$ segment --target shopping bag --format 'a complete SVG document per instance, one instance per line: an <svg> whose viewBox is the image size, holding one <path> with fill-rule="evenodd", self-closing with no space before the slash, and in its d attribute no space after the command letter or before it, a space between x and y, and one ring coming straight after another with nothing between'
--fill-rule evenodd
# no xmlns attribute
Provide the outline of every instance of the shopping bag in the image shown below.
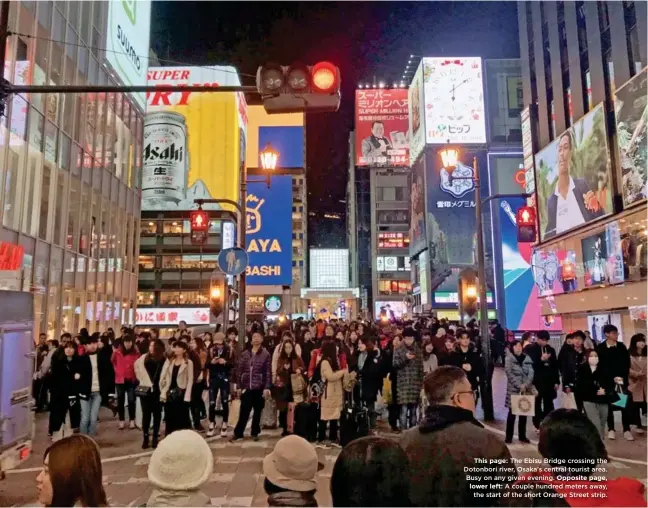
<svg viewBox="0 0 648 508"><path fill-rule="evenodd" d="M389 378L385 378L383 382L382 393L383 400L386 405L388 405L392 404L393 397L392 392L392 384L390 379Z"/></svg>
<svg viewBox="0 0 648 508"><path fill-rule="evenodd" d="M625 408L627 404L628 400L628 395L624 393L623 392L622 388L618 385L617 384L615 389L618 397L619 397L617 401L613 402L612 405L613 405L620 408Z"/></svg>
<svg viewBox="0 0 648 508"><path fill-rule="evenodd" d="M269 429L277 429L277 410L276 401L271 398L265 400L264 406L261 417L261 424L262 428Z"/></svg>
<svg viewBox="0 0 648 508"><path fill-rule="evenodd" d="M519 416L535 416L535 397L531 395L511 395L511 410L514 415Z"/></svg>
<svg viewBox="0 0 648 508"><path fill-rule="evenodd" d="M386 404L384 400L384 398L379 392L377 395L377 399L375 403L375 412L380 415L386 408Z"/></svg>
<svg viewBox="0 0 648 508"><path fill-rule="evenodd" d="M228 425L234 428L238 423L240 412L241 403L240 399L235 399L231 401L229 410Z"/></svg>
<svg viewBox="0 0 648 508"><path fill-rule="evenodd" d="M301 402L304 400L304 396L307 389L307 385L304 376L301 374L292 373L291 376L291 385L293 397L295 402Z"/></svg>
<svg viewBox="0 0 648 508"><path fill-rule="evenodd" d="M574 392L569 392L571 393L563 393L562 403L562 407L566 409L578 409L576 402Z"/></svg>
<svg viewBox="0 0 648 508"><path fill-rule="evenodd" d="M287 428L286 430L291 433L294 432L295 412L295 404L291 402L292 403L288 403L287 412Z"/></svg>

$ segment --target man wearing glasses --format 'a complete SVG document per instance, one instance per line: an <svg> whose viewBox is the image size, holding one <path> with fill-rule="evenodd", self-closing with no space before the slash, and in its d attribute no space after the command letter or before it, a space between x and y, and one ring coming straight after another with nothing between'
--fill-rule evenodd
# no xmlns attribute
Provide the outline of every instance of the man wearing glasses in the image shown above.
<svg viewBox="0 0 648 508"><path fill-rule="evenodd" d="M475 395L464 369L452 366L443 366L427 375L424 381L424 390L429 403L424 420L418 427L402 433L401 444L409 458L411 481L410 500L414 506L498 506L510 503L510 499L503 497L503 493L508 491L506 484L512 485L517 479L516 469L512 462L509 450L500 438L484 428L474 417L475 405ZM485 480L483 476L505 476L504 481Z"/></svg>

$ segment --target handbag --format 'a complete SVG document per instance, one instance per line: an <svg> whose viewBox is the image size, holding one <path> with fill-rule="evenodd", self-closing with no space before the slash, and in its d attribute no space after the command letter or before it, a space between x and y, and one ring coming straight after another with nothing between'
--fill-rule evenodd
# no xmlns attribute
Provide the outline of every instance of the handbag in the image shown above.
<svg viewBox="0 0 648 508"><path fill-rule="evenodd" d="M168 391L167 398L167 402L180 402L184 400L185 392L186 391L177 387Z"/></svg>
<svg viewBox="0 0 648 508"><path fill-rule="evenodd" d="M535 416L535 397L531 395L525 395L519 394L517 395L511 395L511 411L513 415L520 416Z"/></svg>
<svg viewBox="0 0 648 508"><path fill-rule="evenodd" d="M228 426L235 427L238 423L239 418L240 414L241 403L240 399L235 399L230 402L228 421Z"/></svg>
<svg viewBox="0 0 648 508"><path fill-rule="evenodd" d="M383 381L382 394L383 400L387 406L393 403L392 384L391 379L385 378Z"/></svg>
<svg viewBox="0 0 648 508"><path fill-rule="evenodd" d="M623 390L620 385L617 384L615 388L616 393L618 397L618 401L612 402L612 405L623 409L626 407L628 400L628 395L624 393L623 394Z"/></svg>
<svg viewBox="0 0 648 508"><path fill-rule="evenodd" d="M294 432L295 412L295 404L291 402L288 404L287 413L287 428L286 430L291 433Z"/></svg>
<svg viewBox="0 0 648 508"><path fill-rule="evenodd" d="M151 395L152 393L152 387L138 385L135 389L135 395L138 397L146 397Z"/></svg>

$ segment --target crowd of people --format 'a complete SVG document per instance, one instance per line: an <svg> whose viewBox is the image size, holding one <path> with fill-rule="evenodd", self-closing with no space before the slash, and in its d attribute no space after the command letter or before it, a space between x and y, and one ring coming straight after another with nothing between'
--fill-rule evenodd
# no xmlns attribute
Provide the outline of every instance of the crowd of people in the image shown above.
<svg viewBox="0 0 648 508"><path fill-rule="evenodd" d="M584 332L569 333L557 354L546 332L524 334L519 342L493 322L491 344L499 344L504 336L504 347L492 347L494 360L503 355L507 384L506 405L509 409L504 442L481 426L474 415L484 377L492 374L482 352L476 322L463 327L433 318L406 323L301 321L274 323L250 322L242 346L236 328L193 336L182 321L170 338L162 339L155 332L124 327L117 338L110 329L104 334L61 335L59 342L40 339L34 391L39 408L50 405L49 433L57 440L64 423L80 434L96 436L99 408L105 404L119 419L119 430L136 428L136 408L141 407L142 448L156 447L154 454L180 454L178 475L199 464L205 469L180 483L193 501L200 500L199 486L212 460L193 461L182 454L217 432L235 442L243 438L251 416L250 434L257 441L263 428L281 427L283 439L263 463L270 506L293 506L297 496L301 506L314 506L314 480L304 479L319 468L312 461L314 448L344 448L337 461L330 484L334 506L403 506L406 499L414 506L483 506L466 483L464 467L475 467L474 458L491 458L511 462L507 444L511 443L517 418L519 442L528 443L526 418L510 404L513 396L527 394L536 400L532 420L539 436L542 456L578 454L605 456L604 438L614 439L614 411L621 411L625 439L643 431L641 413L646 411L646 340L641 333L632 337L629 350L618 340L618 330L611 324L604 328L605 342L588 345ZM150 506L160 506L179 482L166 482L149 469L149 479L156 488ZM573 431L570 425L583 431L578 439L589 441L569 452L556 445ZM384 413L393 434L388 438L377 435L377 421ZM51 468L56 442L46 454L46 468ZM562 409L553 410L558 391L562 390ZM98 453L91 441L83 441L90 455ZM301 471L299 478L289 478L297 470ZM41 487L48 496L52 487Z"/></svg>

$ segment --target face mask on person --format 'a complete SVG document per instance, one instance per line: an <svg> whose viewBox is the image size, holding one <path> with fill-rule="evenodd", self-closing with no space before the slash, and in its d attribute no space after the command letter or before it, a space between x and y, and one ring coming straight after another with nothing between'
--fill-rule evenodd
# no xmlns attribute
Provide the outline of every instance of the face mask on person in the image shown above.
<svg viewBox="0 0 648 508"><path fill-rule="evenodd" d="M588 361L591 366L597 366L599 362L599 358L597 357L590 357L589 356Z"/></svg>

